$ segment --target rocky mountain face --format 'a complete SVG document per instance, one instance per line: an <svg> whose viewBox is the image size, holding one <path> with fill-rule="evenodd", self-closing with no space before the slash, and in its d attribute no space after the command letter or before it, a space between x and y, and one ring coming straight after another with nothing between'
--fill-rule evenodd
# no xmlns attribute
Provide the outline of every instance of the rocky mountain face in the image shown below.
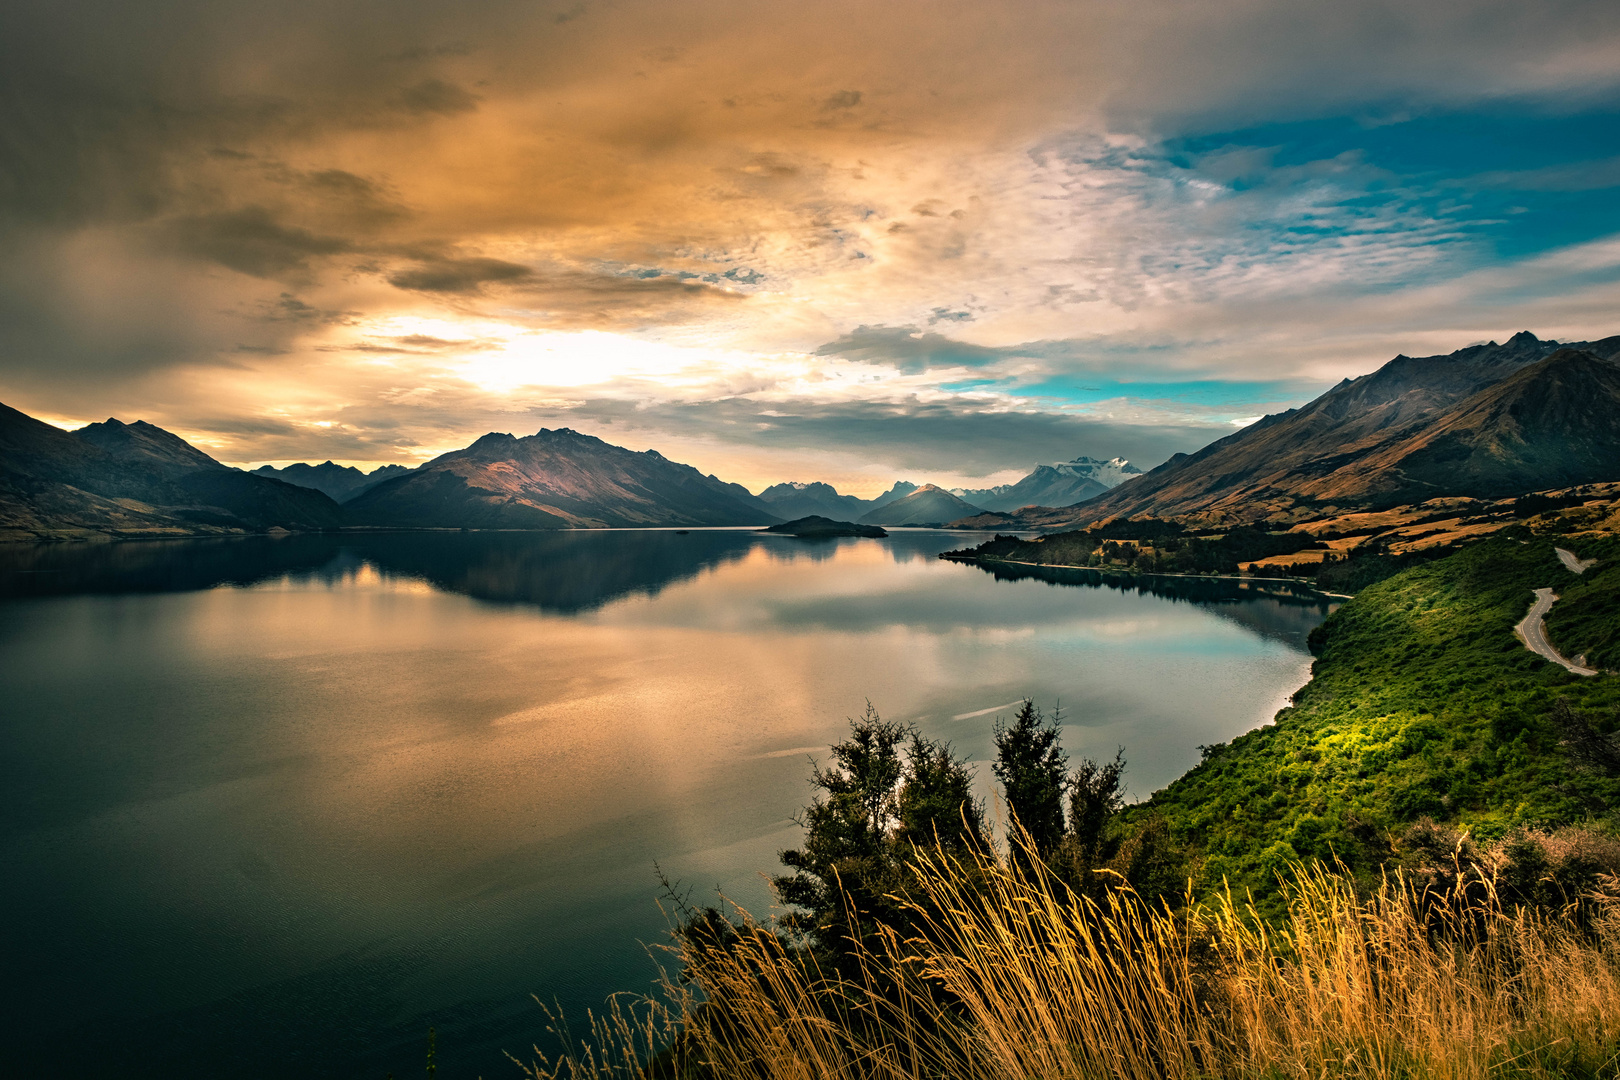
<svg viewBox="0 0 1620 1080"><path fill-rule="evenodd" d="M1016 483L984 489L953 489L952 493L990 512L1011 512L1026 506L1069 506L1100 495L1142 472L1123 458L1103 460L1082 456L1069 461L1036 466L1034 470Z"/></svg>
<svg viewBox="0 0 1620 1080"><path fill-rule="evenodd" d="M980 513L980 508L935 485L928 484L902 497L876 507L858 519L860 523L885 526L905 526L938 525Z"/></svg>
<svg viewBox="0 0 1620 1080"><path fill-rule="evenodd" d="M1506 342L1472 346L1447 355L1418 358L1399 356L1369 375L1345 381L1303 407L1267 417L1190 455L1180 455L1061 516L1066 524L1085 525L1116 516L1186 516L1218 525L1259 519L1300 520L1333 511L1396 505L1442 495L1488 497L1620 477L1620 399L1615 393L1620 337L1564 346L1523 331Z"/></svg>
<svg viewBox="0 0 1620 1080"><path fill-rule="evenodd" d="M467 448L440 456L415 470L373 486L344 505L355 524L401 527L547 529L658 526L768 525L781 520L781 515L744 488L663 458L655 451L635 452L565 428L520 438L496 432L484 436Z"/></svg>
<svg viewBox="0 0 1620 1080"><path fill-rule="evenodd" d="M404 466L393 464L381 466L367 474L351 466L339 466L329 460L319 465L296 463L280 468L267 465L252 470L252 474L268 477L323 492L339 503L354 497L367 488L410 471Z"/></svg>
<svg viewBox="0 0 1620 1080"><path fill-rule="evenodd" d="M0 538L18 540L55 539L95 536L176 536L263 530L276 527L304 530L340 525L343 515L335 503L324 494L228 468L176 436L143 420L127 425L113 418L70 433L0 404Z"/></svg>

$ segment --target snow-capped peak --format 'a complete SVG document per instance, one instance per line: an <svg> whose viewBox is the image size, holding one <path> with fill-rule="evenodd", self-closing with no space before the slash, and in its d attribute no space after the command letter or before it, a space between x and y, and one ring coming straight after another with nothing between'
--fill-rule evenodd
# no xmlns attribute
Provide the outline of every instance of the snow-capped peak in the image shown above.
<svg viewBox="0 0 1620 1080"><path fill-rule="evenodd" d="M1091 479L1107 488L1111 488L1142 472L1121 456L1104 461L1084 456L1080 456L1070 461L1055 463L1052 468L1065 475Z"/></svg>

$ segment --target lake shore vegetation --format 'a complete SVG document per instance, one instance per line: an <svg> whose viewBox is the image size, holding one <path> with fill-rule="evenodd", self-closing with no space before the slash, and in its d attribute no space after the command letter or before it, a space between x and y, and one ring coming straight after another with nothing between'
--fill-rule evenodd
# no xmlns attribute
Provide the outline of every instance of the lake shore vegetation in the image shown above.
<svg viewBox="0 0 1620 1080"><path fill-rule="evenodd" d="M1008 821L999 831L973 796L972 772L947 746L868 711L813 778L820 795L804 814L805 843L782 856L789 873L774 880L789 915L765 922L728 905L678 909L671 975L658 999L621 1000L563 1055L526 1065L531 1077L1301 1077L1601 1077L1620 1069L1620 675L1578 676L1530 652L1513 633L1536 588L1557 588L1547 634L1563 652L1604 669L1620 639L1620 538L1598 534L1556 539L1592 566L1578 575L1559 559L1552 539L1520 528L1402 568L1362 589L1312 634L1313 676L1272 723L1225 745L1202 747L1202 764L1143 803L1122 805L1125 757L1069 764L1058 720L1029 701L996 729L993 771Z"/></svg>

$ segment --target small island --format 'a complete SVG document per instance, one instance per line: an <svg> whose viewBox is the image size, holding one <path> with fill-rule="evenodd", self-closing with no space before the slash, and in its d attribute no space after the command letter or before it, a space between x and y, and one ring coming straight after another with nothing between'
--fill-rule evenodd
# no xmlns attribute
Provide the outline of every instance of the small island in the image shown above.
<svg viewBox="0 0 1620 1080"><path fill-rule="evenodd" d="M888 536L888 532L881 527L831 519L817 515L811 515L758 530L764 532L806 538L841 537L858 537L881 538Z"/></svg>

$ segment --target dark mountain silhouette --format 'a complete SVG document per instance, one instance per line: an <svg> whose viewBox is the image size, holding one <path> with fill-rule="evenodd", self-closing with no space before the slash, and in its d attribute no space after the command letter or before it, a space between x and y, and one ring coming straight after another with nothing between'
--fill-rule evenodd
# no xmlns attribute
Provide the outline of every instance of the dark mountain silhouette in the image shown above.
<svg viewBox="0 0 1620 1080"><path fill-rule="evenodd" d="M929 484L903 497L877 507L861 517L860 522L866 524L895 526L918 525L936 525L980 513L979 508L935 485Z"/></svg>
<svg viewBox="0 0 1620 1080"><path fill-rule="evenodd" d="M841 495L831 485L820 482L785 482L767 488L757 497L769 506L775 514L786 519L810 516L823 516L837 520L857 517L873 507L873 502L853 496Z"/></svg>
<svg viewBox="0 0 1620 1080"><path fill-rule="evenodd" d="M1044 511L1041 522L1083 525L1118 516L1187 516L1219 525L1262 518L1293 520L1328 512L1396 505L1441 495L1488 497L1620 477L1614 432L1620 427L1620 400L1613 391L1620 337L1566 347L1522 331L1503 345L1492 342L1424 359L1399 356L1368 376L1345 381L1304 407L1267 417L1190 455L1177 455L1164 464L1074 508L1074 512Z"/></svg>
<svg viewBox="0 0 1620 1080"><path fill-rule="evenodd" d="M345 507L356 524L403 527L552 529L608 527L760 525L778 522L781 516L742 487L667 460L655 451L635 452L565 428L544 430L524 438L502 433L487 434L465 449L445 454L408 473L379 483L349 501Z"/></svg>
<svg viewBox="0 0 1620 1080"><path fill-rule="evenodd" d="M168 477L174 477L197 469L222 470L226 467L174 434L145 421L125 424L116 419L110 418L104 422L90 424L71 433L75 437L100 448L113 458L131 466L137 466Z"/></svg>
<svg viewBox="0 0 1620 1080"><path fill-rule="evenodd" d="M280 468L267 465L252 470L252 474L273 478L302 487L318 490L340 503L352 498L367 488L410 471L407 467L395 464L383 465L367 474L351 466L339 466L329 460L317 465L296 463Z"/></svg>
<svg viewBox="0 0 1620 1080"><path fill-rule="evenodd" d="M342 513L333 501L321 493L229 469L168 431L141 421L127 425L113 419L69 433L0 404L0 539L25 540L97 536L158 536L261 531L268 528L317 529L340 525Z"/></svg>

